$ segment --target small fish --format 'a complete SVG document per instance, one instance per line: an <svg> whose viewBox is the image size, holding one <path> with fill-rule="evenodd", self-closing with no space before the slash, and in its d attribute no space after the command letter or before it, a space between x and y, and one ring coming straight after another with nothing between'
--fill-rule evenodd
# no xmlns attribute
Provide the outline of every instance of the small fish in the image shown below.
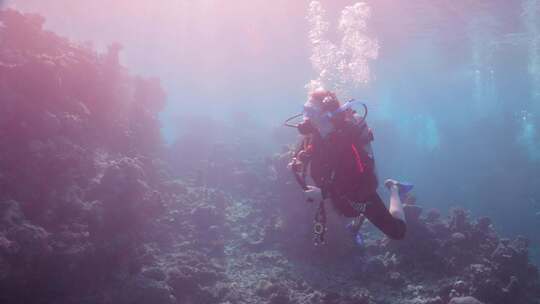
<svg viewBox="0 0 540 304"><path fill-rule="evenodd" d="M540 217L540 211L535 214L537 215L535 216Z"/></svg>

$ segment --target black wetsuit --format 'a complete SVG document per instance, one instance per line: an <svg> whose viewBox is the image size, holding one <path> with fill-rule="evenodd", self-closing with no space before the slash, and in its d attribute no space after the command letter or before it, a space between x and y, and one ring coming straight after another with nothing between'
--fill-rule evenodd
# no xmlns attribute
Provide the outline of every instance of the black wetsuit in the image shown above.
<svg viewBox="0 0 540 304"><path fill-rule="evenodd" d="M310 176L322 191L324 197L330 198L337 212L347 217L356 217L363 213L375 226L392 239L401 239L405 236L406 228L405 222L392 216L376 191L378 184L375 168L374 159L365 151L364 147L367 143L362 140L362 129L346 120L336 125L336 130L323 139L317 133L305 138L302 146L309 149Z"/></svg>

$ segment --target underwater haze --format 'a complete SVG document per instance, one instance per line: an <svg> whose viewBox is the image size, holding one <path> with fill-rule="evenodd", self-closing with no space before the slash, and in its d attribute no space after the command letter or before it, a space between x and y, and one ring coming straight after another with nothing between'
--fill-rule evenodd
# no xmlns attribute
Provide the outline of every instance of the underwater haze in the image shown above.
<svg viewBox="0 0 540 304"><path fill-rule="evenodd" d="M288 1L144 0L6 0L0 2L0 284L0 303L429 303L540 303L540 45L540 0ZM327 245L313 245L313 219L318 207L308 203L287 166L301 134L283 125L286 119L301 112L310 92L321 87L335 92L342 103L352 98L367 104L367 122L374 135L373 146L380 193L386 203L389 197L381 182L390 177L415 184L413 192L404 202L408 229L404 240L390 240L369 223L361 228L362 244L357 244L345 227L348 221L329 210Z"/></svg>

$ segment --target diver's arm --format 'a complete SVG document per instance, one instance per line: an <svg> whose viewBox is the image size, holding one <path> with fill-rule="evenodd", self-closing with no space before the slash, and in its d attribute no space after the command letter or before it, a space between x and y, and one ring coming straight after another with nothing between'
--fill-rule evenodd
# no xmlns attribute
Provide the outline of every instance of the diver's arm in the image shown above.
<svg viewBox="0 0 540 304"><path fill-rule="evenodd" d="M297 145L293 155L294 159L295 158L303 151L306 144L306 138L302 138Z"/></svg>
<svg viewBox="0 0 540 304"><path fill-rule="evenodd" d="M302 187L304 191L304 195L305 197L307 202L317 202L323 200L326 192L322 189L314 185L308 185L305 179L306 178L302 178L298 177L300 180L301 178ZM306 166L310 166L311 162L307 161L307 162L302 165ZM307 170L307 168L304 169Z"/></svg>
<svg viewBox="0 0 540 304"><path fill-rule="evenodd" d="M310 202L314 202L319 201L323 199L322 190L319 188L315 186L307 185L307 190L304 190L304 194L306 198L306 201Z"/></svg>
<svg viewBox="0 0 540 304"><path fill-rule="evenodd" d="M293 157L290 162L288 166L293 172L296 180L303 190L307 202L319 201L323 199L323 191L319 187L306 184L305 177L300 173L307 169L303 166L308 166L310 162L309 163L309 158L304 159L303 154L305 155L305 150L307 138L303 138L300 142L294 152Z"/></svg>

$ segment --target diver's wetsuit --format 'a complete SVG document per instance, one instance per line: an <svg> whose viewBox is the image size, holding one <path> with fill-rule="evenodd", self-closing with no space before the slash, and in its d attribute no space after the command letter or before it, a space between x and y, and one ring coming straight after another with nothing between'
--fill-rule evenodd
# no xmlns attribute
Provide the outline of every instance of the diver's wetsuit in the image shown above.
<svg viewBox="0 0 540 304"><path fill-rule="evenodd" d="M356 217L363 213L375 226L392 239L402 239L407 231L405 222L392 216L376 191L378 183L375 173L375 167L374 160L363 147L368 143L361 136L362 130L357 126L347 121L343 121L336 125L336 130L323 139L317 134L311 135L304 140L303 147L309 147L310 175L316 184L322 191L323 197L330 198L337 212L347 217Z"/></svg>

